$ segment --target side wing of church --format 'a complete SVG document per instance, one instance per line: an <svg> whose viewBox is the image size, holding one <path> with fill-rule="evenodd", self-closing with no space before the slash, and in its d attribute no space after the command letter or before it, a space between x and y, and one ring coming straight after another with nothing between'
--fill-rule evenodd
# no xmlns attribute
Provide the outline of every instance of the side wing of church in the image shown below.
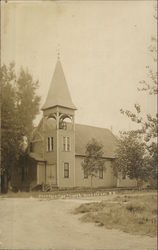
<svg viewBox="0 0 158 250"><path fill-rule="evenodd" d="M53 187L63 188L84 187L90 187L91 185L90 177L85 174L81 165L84 158L87 143L93 138L102 143L104 152L105 168L99 170L97 175L93 181L93 187L106 187L129 186L134 186L135 182L129 180L123 180L119 181L115 176L111 167L114 159L114 152L117 144L117 140L110 130L101 128L78 124L75 124L75 114L76 108L72 101L60 60L58 60L56 66L55 71L50 86L46 100L42 108L43 112L43 117L33 134L30 150L30 154L33 164L29 166L29 171L26 172L31 175L30 188L43 184ZM30 178L27 175L25 179Z"/></svg>

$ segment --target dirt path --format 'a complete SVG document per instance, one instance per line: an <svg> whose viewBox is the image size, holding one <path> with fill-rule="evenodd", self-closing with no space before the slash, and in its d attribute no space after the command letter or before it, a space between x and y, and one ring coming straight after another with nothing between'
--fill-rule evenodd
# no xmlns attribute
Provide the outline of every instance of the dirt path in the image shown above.
<svg viewBox="0 0 158 250"><path fill-rule="evenodd" d="M82 223L79 219L80 215L75 215L71 213L73 209L82 203L90 200L83 199L49 200L41 200L32 198L15 198L9 199L0 199L0 249L43 249L54 248L58 249L65 248L92 249L97 249L102 248L110 250L143 250L152 249L156 250L156 238L152 238L144 236L135 236L115 230L108 230L103 227L99 227L89 223Z"/></svg>

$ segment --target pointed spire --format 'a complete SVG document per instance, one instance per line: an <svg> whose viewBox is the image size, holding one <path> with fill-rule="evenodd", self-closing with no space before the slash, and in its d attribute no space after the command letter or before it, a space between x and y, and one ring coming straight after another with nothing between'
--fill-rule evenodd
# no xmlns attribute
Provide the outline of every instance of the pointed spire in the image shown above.
<svg viewBox="0 0 158 250"><path fill-rule="evenodd" d="M76 108L72 101L70 93L67 85L62 67L60 60L57 60L57 61L54 73L50 86L46 100L45 104L43 105L42 110L57 106L60 106L68 108L73 109L75 110Z"/></svg>
<svg viewBox="0 0 158 250"><path fill-rule="evenodd" d="M60 61L60 44L58 44L57 51L57 60Z"/></svg>

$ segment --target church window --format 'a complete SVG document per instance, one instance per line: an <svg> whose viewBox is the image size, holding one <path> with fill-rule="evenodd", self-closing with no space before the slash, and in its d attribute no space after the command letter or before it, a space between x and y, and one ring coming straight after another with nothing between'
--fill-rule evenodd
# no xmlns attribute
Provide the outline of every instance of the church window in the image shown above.
<svg viewBox="0 0 158 250"><path fill-rule="evenodd" d="M103 179L103 167L100 167L99 170L99 179Z"/></svg>
<svg viewBox="0 0 158 250"><path fill-rule="evenodd" d="M63 137L63 150L66 151L66 137Z"/></svg>
<svg viewBox="0 0 158 250"><path fill-rule="evenodd" d="M69 178L69 163L64 163L64 178Z"/></svg>
<svg viewBox="0 0 158 250"><path fill-rule="evenodd" d="M48 137L47 144L47 151L50 151L48 152L53 151L54 144L53 137Z"/></svg>
<svg viewBox="0 0 158 250"><path fill-rule="evenodd" d="M67 151L70 151L70 137L67 137Z"/></svg>
<svg viewBox="0 0 158 250"><path fill-rule="evenodd" d="M71 144L70 137L63 137L63 150L66 151L70 151L71 149Z"/></svg>
<svg viewBox="0 0 158 250"><path fill-rule="evenodd" d="M62 129L66 130L67 129L67 125L65 121L64 123L63 121L59 123L59 128Z"/></svg>
<svg viewBox="0 0 158 250"><path fill-rule="evenodd" d="M54 148L54 144L53 137L51 137L51 148L52 152Z"/></svg>

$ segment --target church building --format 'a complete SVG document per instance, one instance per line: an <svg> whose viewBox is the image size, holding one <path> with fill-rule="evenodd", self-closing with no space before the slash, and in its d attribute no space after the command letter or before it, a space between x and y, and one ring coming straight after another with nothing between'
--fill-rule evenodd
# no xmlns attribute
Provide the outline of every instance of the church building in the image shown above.
<svg viewBox="0 0 158 250"><path fill-rule="evenodd" d="M85 156L86 146L93 138L103 145L104 152L103 157L105 160L105 168L99 169L97 176L93 178L93 187L108 187L127 186L134 185L132 181L128 180L118 180L114 175L112 167L113 161L115 157L115 151L117 143L117 139L109 129L77 124L75 122L75 113L77 109L72 100L65 77L60 60L58 59L45 103L42 108L43 116L39 124L35 129L33 135L30 147L30 156L32 160L32 166L29 162L29 172L27 169L24 179L30 187L30 189L42 184L52 187L60 188L91 187L91 181L89 177L82 167L82 163Z"/></svg>

